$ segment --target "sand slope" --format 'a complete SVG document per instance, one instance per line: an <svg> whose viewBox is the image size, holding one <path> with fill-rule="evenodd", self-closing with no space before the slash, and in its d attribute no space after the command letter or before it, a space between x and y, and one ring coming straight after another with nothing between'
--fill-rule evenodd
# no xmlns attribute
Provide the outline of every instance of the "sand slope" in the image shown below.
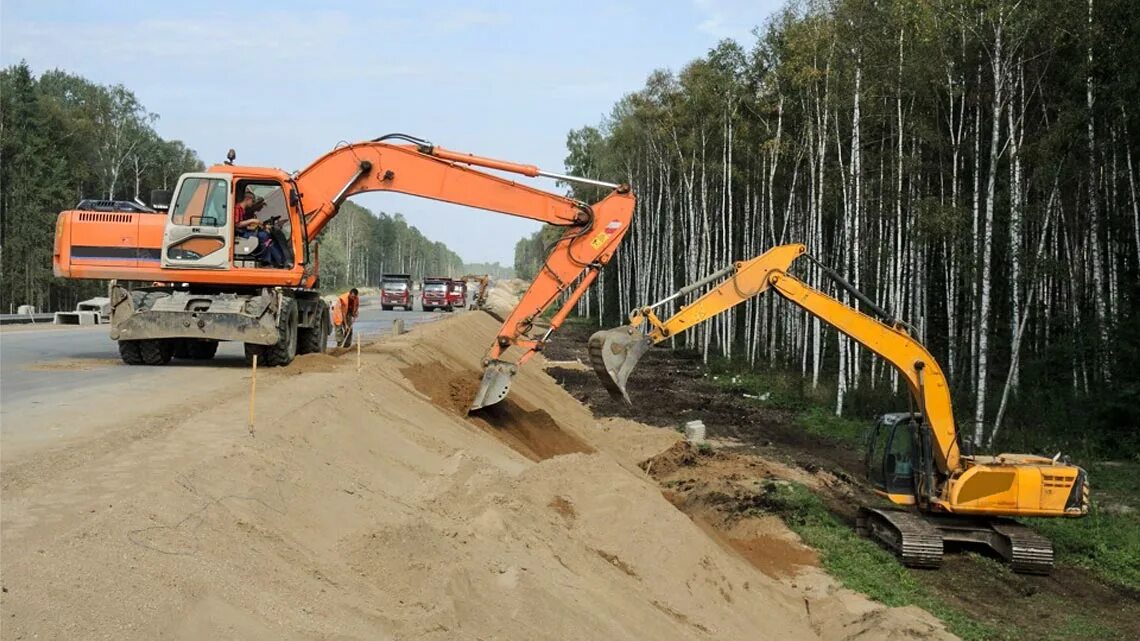
<svg viewBox="0 0 1140 641"><path fill-rule="evenodd" d="M353 357L304 356L289 369L259 375L257 430L253 437L246 430L247 398L243 389L221 388L209 407L188 406L123 427L94 440L29 458L4 469L0 580L0 637L11 639L810 639L951 638L921 610L885 610L835 586L823 575L792 580L769 577L707 534L669 503L635 463L670 446L676 435L626 422L597 422L532 362L517 377L508 405L469 422L460 410L498 323L483 313L464 313L367 348L359 375Z"/></svg>

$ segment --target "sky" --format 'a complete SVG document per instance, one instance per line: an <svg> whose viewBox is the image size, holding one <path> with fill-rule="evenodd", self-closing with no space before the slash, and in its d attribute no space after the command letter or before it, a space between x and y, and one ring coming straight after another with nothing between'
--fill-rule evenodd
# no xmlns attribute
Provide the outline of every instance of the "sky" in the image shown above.
<svg viewBox="0 0 1140 641"><path fill-rule="evenodd" d="M103 84L124 84L159 118L155 128L163 138L182 140L208 164L222 161L228 148L237 150L239 164L300 170L339 142L371 139L392 131L413 134L447 148L534 165L561 174L568 130L599 123L621 97L642 87L650 71L663 68L677 70L728 37L751 46L751 30L782 4L780 0L657 0L482 2L357 0L353 2L199 0L189 3L94 0L3 0L0 10L0 64L5 67L25 59L36 74L56 67ZM537 222L402 195L373 193L353 198L374 211L401 212L428 237L445 243L468 262L496 261L510 266L516 241L541 227ZM546 190L564 191L550 181L518 178Z"/></svg>

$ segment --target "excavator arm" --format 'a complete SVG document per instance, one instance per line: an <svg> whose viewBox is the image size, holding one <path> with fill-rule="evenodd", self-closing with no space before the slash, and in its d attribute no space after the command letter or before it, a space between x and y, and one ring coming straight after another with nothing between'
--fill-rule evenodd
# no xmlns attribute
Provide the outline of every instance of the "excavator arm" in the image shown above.
<svg viewBox="0 0 1140 641"><path fill-rule="evenodd" d="M633 311L630 325L595 333L590 340L591 360L603 383L613 396L629 401L625 383L637 362L650 346L715 316L769 289L858 342L894 366L903 376L920 412L926 417L932 431L935 465L944 474L960 468L960 457L949 389L945 377L933 356L898 323L888 324L870 316L804 283L787 272L794 260L806 252L805 245L791 244L776 247L753 259L741 262L703 279L652 305ZM657 319L651 309L731 274L728 279L664 321ZM637 328L646 319L650 325L649 333L643 335Z"/></svg>
<svg viewBox="0 0 1140 641"><path fill-rule="evenodd" d="M392 191L521 217L565 228L532 284L503 325L484 362L484 378L470 409L478 409L503 400L516 369L542 350L551 333L557 329L612 256L628 230L636 201L627 186L547 173L534 167L450 151L417 139L399 135L338 147L299 173L294 180L309 239L322 230L349 196L371 191ZM592 205L514 182L473 168L482 167L529 176L543 176L604 186L614 189L607 197ZM542 335L532 336L536 319L563 294L569 295ZM523 350L513 361L504 353L514 345ZM395 144L384 141L393 138L411 140L413 144Z"/></svg>
<svg viewBox="0 0 1140 641"><path fill-rule="evenodd" d="M784 245L773 248L759 256L746 261L740 261L682 288L665 298L652 304L631 311L629 324L615 329L600 331L591 336L588 346L592 364L604 385L614 398L631 403L625 386L628 378L640 358L650 347L714 317L767 290L769 286L769 276L775 270L785 270L806 248L802 245ZM721 283L664 321L655 314L654 309L722 279ZM648 322L648 333L642 333L639 326Z"/></svg>

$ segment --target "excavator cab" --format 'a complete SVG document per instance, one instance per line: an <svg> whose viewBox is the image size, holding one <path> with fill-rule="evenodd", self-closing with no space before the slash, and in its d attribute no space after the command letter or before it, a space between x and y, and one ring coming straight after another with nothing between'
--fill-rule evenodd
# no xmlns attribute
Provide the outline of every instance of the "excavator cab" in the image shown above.
<svg viewBox="0 0 1140 641"><path fill-rule="evenodd" d="M881 416L870 429L867 435L865 461L866 473L875 491L900 504L914 504L916 466L920 458L915 448L917 433L921 426L921 415L914 413L892 413Z"/></svg>
<svg viewBox="0 0 1140 641"><path fill-rule="evenodd" d="M257 197L260 205L257 217L267 224L265 228L280 246L287 263L293 263L292 231L294 227L282 184L274 178L251 177L208 172L183 175L176 186L163 233L161 263L163 268L204 269L257 268L265 265L258 256L259 246L258 239L235 234L235 210L241 194L250 191Z"/></svg>

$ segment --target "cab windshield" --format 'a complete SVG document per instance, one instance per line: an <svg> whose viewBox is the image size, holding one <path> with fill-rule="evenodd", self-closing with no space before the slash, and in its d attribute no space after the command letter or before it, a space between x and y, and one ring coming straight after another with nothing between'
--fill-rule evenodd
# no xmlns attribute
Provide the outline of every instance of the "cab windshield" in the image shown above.
<svg viewBox="0 0 1140 641"><path fill-rule="evenodd" d="M423 289L425 292L436 293L447 293L447 285L442 283L428 283L424 285Z"/></svg>
<svg viewBox="0 0 1140 641"><path fill-rule="evenodd" d="M396 281L388 281L381 284L383 291L394 292L403 292L407 290L407 283Z"/></svg>
<svg viewBox="0 0 1140 641"><path fill-rule="evenodd" d="M182 182L177 198L171 209L171 222L176 225L187 226L197 226L220 227L226 225L228 197L227 183L222 179L191 177Z"/></svg>

